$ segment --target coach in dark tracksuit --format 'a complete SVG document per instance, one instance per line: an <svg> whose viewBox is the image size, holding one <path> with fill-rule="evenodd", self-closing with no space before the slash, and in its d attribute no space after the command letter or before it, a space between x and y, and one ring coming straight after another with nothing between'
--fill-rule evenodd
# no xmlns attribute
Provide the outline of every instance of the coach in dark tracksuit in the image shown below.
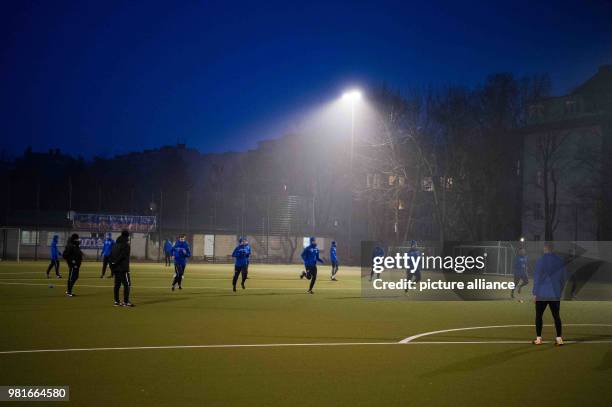
<svg viewBox="0 0 612 407"><path fill-rule="evenodd" d="M324 262L319 256L319 251L315 237L310 237L310 245L305 248L304 249L301 255L306 270L305 275L310 281L309 289L306 293L313 294L313 288L315 284L317 276L317 262L324 263Z"/></svg>
<svg viewBox="0 0 612 407"><path fill-rule="evenodd" d="M116 243L112 239L112 234L107 232L104 244L103 242L102 255L103 261L102 270L100 278L104 277L107 267L110 262L110 256L113 246ZM111 267L111 276L112 278L113 272Z"/></svg>
<svg viewBox="0 0 612 407"><path fill-rule="evenodd" d="M178 240L173 247L172 252L174 259L175 269L175 273L171 288L174 292L176 284L180 288L178 289L182 289L182 282L188 258L191 257L190 247L186 241L185 235L180 235Z"/></svg>
<svg viewBox="0 0 612 407"><path fill-rule="evenodd" d="M562 324L560 316L560 299L564 287L566 270L563 260L553 252L553 244L547 241L544 245L544 254L536 263L534 275L534 286L532 292L535 297L535 306L536 314L535 321L537 338L532 342L539 346L542 342L543 313L548 306L553 316L556 330L556 335L555 346L563 345L562 334Z"/></svg>
<svg viewBox="0 0 612 407"><path fill-rule="evenodd" d="M247 278L249 255L250 257L250 248L245 238L239 238L239 244L233 251L232 255L235 259L235 268L234 275L232 280L233 290L235 293L237 281L239 276L242 275L241 286L245 290L245 282Z"/></svg>
<svg viewBox="0 0 612 407"><path fill-rule="evenodd" d="M50 249L50 263L47 269L46 275L48 279L50 272L54 267L57 278L61 278L61 275L59 271L60 265L59 257L60 253L58 247L58 239L59 239L58 235L54 235L52 241Z"/></svg>
<svg viewBox="0 0 612 407"><path fill-rule="evenodd" d="M63 253L63 257L66 261L69 269L69 273L67 281L67 288L66 295L73 298L73 288L79 277L79 272L82 261L83 254L80 248L80 242L79 235L75 233L71 235L70 239L67 243Z"/></svg>
<svg viewBox="0 0 612 407"><path fill-rule="evenodd" d="M114 276L114 306L122 306L133 307L133 305L130 301L129 298L131 283L129 271L130 255L129 231L122 231L121 235L114 244L110 257L111 265L110 263L111 270ZM123 294L123 302L119 303L119 292L122 284L124 288Z"/></svg>

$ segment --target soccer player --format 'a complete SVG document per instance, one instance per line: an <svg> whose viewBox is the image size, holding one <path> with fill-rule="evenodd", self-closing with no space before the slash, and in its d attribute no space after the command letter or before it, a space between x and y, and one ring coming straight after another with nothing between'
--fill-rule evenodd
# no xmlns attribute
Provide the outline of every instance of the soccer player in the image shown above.
<svg viewBox="0 0 612 407"><path fill-rule="evenodd" d="M83 254L80 248L80 239L78 234L74 233L70 238L64 249L63 256L68 265L69 271L67 282L67 288L66 295L70 297L74 297L73 290L74 286L79 277L79 272L82 261Z"/></svg>
<svg viewBox="0 0 612 407"><path fill-rule="evenodd" d="M105 240L103 244L102 253L103 261L102 270L100 278L104 278L105 273L108 266L110 262L110 256L112 248L115 243L112 238L112 235L110 232L106 234ZM111 274L109 278L113 276L113 271L111 267Z"/></svg>
<svg viewBox="0 0 612 407"><path fill-rule="evenodd" d="M514 287L511 291L511 298L515 299L515 295L514 291L518 285L518 292L520 295L522 287L528 285L528 276L527 271L528 259L524 248L520 248L517 255L515 259L513 270L514 278Z"/></svg>
<svg viewBox="0 0 612 407"><path fill-rule="evenodd" d="M110 265L112 274L114 277L114 306L120 306L133 307L134 305L130 302L129 298L131 283L129 266L130 262L130 251L129 232L124 230L113 246L110 256ZM122 284L123 286L123 302L119 303L119 292Z"/></svg>
<svg viewBox="0 0 612 407"><path fill-rule="evenodd" d="M532 343L536 345L542 345L542 340L543 314L548 305L550 308L554 320L556 333L555 346L559 346L563 345L562 332L562 324L560 316L560 300L564 285L566 272L564 262L560 257L553 253L553 244L547 241L544 245L544 255L540 257L536 263L534 275L534 283L532 292L534 296L536 316L535 318L536 332L536 338Z"/></svg>
<svg viewBox="0 0 612 407"><path fill-rule="evenodd" d="M164 243L165 264L166 267L168 267L171 265L172 251L173 246L170 240L171 239L166 239Z"/></svg>
<svg viewBox="0 0 612 407"><path fill-rule="evenodd" d="M410 243L410 248L407 253L410 259L411 267L415 267L417 263L417 259L423 254L418 250L417 240L412 240ZM419 262L415 269L406 270L406 275L407 280L411 280L418 284L421 280L421 263ZM408 288L406 288L404 292L408 292Z"/></svg>
<svg viewBox="0 0 612 407"><path fill-rule="evenodd" d="M182 289L182 282L188 258L191 257L190 247L189 246L185 239L185 235L181 233L177 241L174 245L172 250L172 254L174 258L175 272L174 278L172 284L172 291L176 290L175 289L176 285L178 285L179 289Z"/></svg>
<svg viewBox="0 0 612 407"><path fill-rule="evenodd" d="M246 272L245 280L248 279L248 270L250 263L251 247L246 237L243 237L243 239L245 243L245 250L247 251L247 255Z"/></svg>
<svg viewBox="0 0 612 407"><path fill-rule="evenodd" d="M241 287L245 290L245 282L247 278L248 268L248 261L250 254L250 248L246 239L241 237L239 240L239 243L233 251L232 255L235 259L235 269L233 279L232 278L233 291L236 292L236 287L237 281L239 276L242 275Z"/></svg>
<svg viewBox="0 0 612 407"><path fill-rule="evenodd" d="M384 249L379 245L377 244L374 249L372 255L372 262L375 257L384 257L385 255ZM373 281L372 280L374 273L374 267L372 267L370 276L369 281ZM380 273L377 273L377 278L380 278Z"/></svg>
<svg viewBox="0 0 612 407"><path fill-rule="evenodd" d="M58 235L54 235L52 239L50 250L50 263L47 269L46 274L47 278L49 278L50 271L54 268L55 272L57 278L61 278L61 275L59 271L60 265L59 257L61 254L58 248L58 239L59 239Z"/></svg>
<svg viewBox="0 0 612 407"><path fill-rule="evenodd" d="M324 262L319 255L319 251L315 237L310 237L310 246L305 247L301 255L303 260L306 271L301 273L303 274L299 277L302 278L305 276L310 282L309 289L306 293L313 294L313 288L315 284L317 276L317 262L324 263Z"/></svg>
<svg viewBox="0 0 612 407"><path fill-rule="evenodd" d="M339 266L337 254L337 246L335 241L331 241L330 254L330 259L332 268L331 271L331 280L333 281L337 281L336 277L337 271L338 273Z"/></svg>

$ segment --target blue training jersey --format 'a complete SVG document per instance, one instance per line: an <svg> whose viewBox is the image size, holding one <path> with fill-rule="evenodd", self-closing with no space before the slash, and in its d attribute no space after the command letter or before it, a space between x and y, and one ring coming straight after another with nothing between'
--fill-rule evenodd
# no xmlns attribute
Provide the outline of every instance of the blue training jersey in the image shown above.
<svg viewBox="0 0 612 407"><path fill-rule="evenodd" d="M522 256L518 255L520 256L516 256L513 271L515 276L522 276L527 274L527 268L528 260L527 256Z"/></svg>

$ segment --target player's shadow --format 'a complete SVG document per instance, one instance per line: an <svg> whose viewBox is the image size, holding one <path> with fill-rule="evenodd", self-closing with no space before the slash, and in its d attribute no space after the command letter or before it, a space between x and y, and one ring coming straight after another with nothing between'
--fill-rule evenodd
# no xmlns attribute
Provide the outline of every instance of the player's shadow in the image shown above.
<svg viewBox="0 0 612 407"><path fill-rule="evenodd" d="M176 296L174 297L168 297L155 299L151 300L140 301L139 300L138 305L149 305L161 303L167 303L174 302L183 301L191 299L191 296Z"/></svg>
<svg viewBox="0 0 612 407"><path fill-rule="evenodd" d="M234 292L219 294L203 294L204 296L209 297L224 297L257 296L287 296L304 295L306 294L301 292L291 293L290 292L284 293L278 292L260 293L250 291L252 292L240 292L234 293Z"/></svg>
<svg viewBox="0 0 612 407"><path fill-rule="evenodd" d="M459 373L468 373L477 369L482 369L502 364L518 357L520 357L535 351L540 351L554 348L550 345L543 349L543 345L538 346L526 345L515 348L511 350L504 349L496 353L487 353L486 355L478 356L465 360L458 361L419 376L423 378L432 378L448 374Z"/></svg>

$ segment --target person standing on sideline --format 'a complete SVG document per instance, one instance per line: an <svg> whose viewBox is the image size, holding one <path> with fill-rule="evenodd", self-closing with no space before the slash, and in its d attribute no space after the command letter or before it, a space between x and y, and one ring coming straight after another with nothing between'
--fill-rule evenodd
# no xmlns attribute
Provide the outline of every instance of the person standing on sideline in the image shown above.
<svg viewBox="0 0 612 407"><path fill-rule="evenodd" d="M109 231L106 235L105 240L103 244L102 253L103 262L101 275L100 278L104 278L105 273L108 266L110 262L110 256L113 246L115 243L112 238L112 235ZM109 278L113 276L113 271L111 267L111 274Z"/></svg>
<svg viewBox="0 0 612 407"><path fill-rule="evenodd" d="M335 241L331 241L330 254L330 260L332 268L331 269L331 280L333 281L337 281L336 277L337 271L338 273L339 266L337 254L337 246Z"/></svg>
<svg viewBox="0 0 612 407"><path fill-rule="evenodd" d="M63 252L63 257L66 261L69 269L69 273L67 281L67 288L66 295L70 297L74 297L73 290L74 286L79 277L80 266L82 262L83 254L80 248L80 239L78 234L74 233L71 236Z"/></svg>
<svg viewBox="0 0 612 407"><path fill-rule="evenodd" d="M190 248L185 238L185 234L180 234L179 238L173 247L172 252L174 259L175 271L174 278L172 284L172 291L176 290L175 289L176 285L178 285L179 289L182 289L182 282L187 262L187 260L191 255Z"/></svg>
<svg viewBox="0 0 612 407"><path fill-rule="evenodd" d="M542 340L543 314L547 306L550 307L551 312L554 319L556 333L555 346L559 346L563 345L562 332L562 324L560 316L560 300L565 282L565 266L563 261L560 257L553 253L554 248L552 242L546 242L544 245L543 256L539 258L536 263L534 275L534 283L532 292L534 296L536 316L535 318L536 332L536 338L532 343L536 345L542 345Z"/></svg>
<svg viewBox="0 0 612 407"><path fill-rule="evenodd" d="M516 257L513 268L514 280L514 287L511 291L511 298L515 299L515 290L518 285L518 292L520 295L522 287L528 285L528 276L527 271L528 259L524 248L520 248Z"/></svg>
<svg viewBox="0 0 612 407"><path fill-rule="evenodd" d="M411 263L411 268L406 270L406 278L408 281L412 281L418 284L421 280L421 263L417 259L422 256L422 252L417 249L417 240L412 240L410 243L410 248L407 253ZM406 287L405 292L408 293L408 287Z"/></svg>
<svg viewBox="0 0 612 407"><path fill-rule="evenodd" d="M324 263L324 262L319 255L319 251L315 237L310 237L310 246L305 247L301 255L303 260L306 271L301 273L303 274L299 277L302 278L305 276L310 282L309 289L306 293L313 294L313 288L315 284L317 276L317 262Z"/></svg>
<svg viewBox="0 0 612 407"><path fill-rule="evenodd" d="M172 252L173 246L171 242L170 239L166 239L164 243L165 264L166 267L172 266L171 265Z"/></svg>
<svg viewBox="0 0 612 407"><path fill-rule="evenodd" d="M47 269L46 274L47 278L49 278L50 271L54 268L55 272L57 278L61 278L61 275L59 271L60 265L59 257L61 254L58 248L58 239L59 239L58 235L54 235L51 242L50 251L50 263Z"/></svg>
<svg viewBox="0 0 612 407"><path fill-rule="evenodd" d="M130 263L130 250L129 232L124 230L113 246L110 255L110 266L112 274L114 277L114 306L123 306L132 307L134 306L129 299L131 284L129 265ZM123 286L123 302L119 303L119 292L122 284Z"/></svg>
<svg viewBox="0 0 612 407"><path fill-rule="evenodd" d="M236 287L237 281L239 276L242 275L241 286L245 290L245 282L247 278L248 268L248 259L250 255L250 248L246 239L241 237L239 240L239 243L233 251L232 255L235 259L235 267L233 279L232 278L233 291L236 292Z"/></svg>

